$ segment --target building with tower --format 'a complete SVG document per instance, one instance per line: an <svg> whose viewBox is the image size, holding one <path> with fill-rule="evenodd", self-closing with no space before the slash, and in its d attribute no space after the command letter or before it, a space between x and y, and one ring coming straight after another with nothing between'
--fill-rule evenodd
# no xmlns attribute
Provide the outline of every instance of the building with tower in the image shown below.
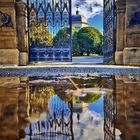
<svg viewBox="0 0 140 140"><path fill-rule="evenodd" d="M87 20L87 18L85 16L81 15L78 9L78 8L77 6L77 10L75 15L72 15L72 27L77 29L78 30L82 29L81 28L89 26Z"/></svg>

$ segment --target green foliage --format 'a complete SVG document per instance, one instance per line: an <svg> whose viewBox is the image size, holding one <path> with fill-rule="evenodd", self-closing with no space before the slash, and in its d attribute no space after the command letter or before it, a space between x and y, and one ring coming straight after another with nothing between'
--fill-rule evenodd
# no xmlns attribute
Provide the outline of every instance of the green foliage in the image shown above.
<svg viewBox="0 0 140 140"><path fill-rule="evenodd" d="M48 46L52 46L53 42L53 37L51 33L49 33L48 29L41 23L35 23L37 24L32 24L30 30L30 39L34 42L35 42L40 45Z"/></svg>
<svg viewBox="0 0 140 140"><path fill-rule="evenodd" d="M81 56L85 54L90 55L91 53L102 54L102 47L103 41L103 37L99 30L93 27L84 27L78 31L74 28L72 28L72 52L74 56ZM56 35L53 40L54 45L57 46L68 46L69 44L69 38L70 40L69 32L70 32L68 27L66 27L59 30L59 31Z"/></svg>
<svg viewBox="0 0 140 140"><path fill-rule="evenodd" d="M32 107L33 108L35 108L33 109L39 112L42 112L47 109L48 105L49 99L55 94L54 89L53 87L39 87L41 88L36 88L32 89L31 93L30 94L30 103Z"/></svg>
<svg viewBox="0 0 140 140"><path fill-rule="evenodd" d="M80 55L82 55L86 53L89 57L90 53L93 53L102 54L102 49L103 37L99 30L93 27L85 27L81 29L80 29L77 35L77 41L80 47Z"/></svg>
<svg viewBox="0 0 140 140"><path fill-rule="evenodd" d="M94 93L87 93L85 97L80 97L80 100L86 103L91 103L95 102L100 99L101 95L97 93L96 94Z"/></svg>
<svg viewBox="0 0 140 140"><path fill-rule="evenodd" d="M70 28L69 27L65 27L60 30L58 32L55 37L54 36L53 42L55 46L69 46L70 36L69 32L70 34ZM72 36L75 32L76 30L74 27L72 30Z"/></svg>
<svg viewBox="0 0 140 140"><path fill-rule="evenodd" d="M75 56L79 55L80 51L80 47L78 43L77 38L78 33L79 32L75 31L72 38L72 54Z"/></svg>

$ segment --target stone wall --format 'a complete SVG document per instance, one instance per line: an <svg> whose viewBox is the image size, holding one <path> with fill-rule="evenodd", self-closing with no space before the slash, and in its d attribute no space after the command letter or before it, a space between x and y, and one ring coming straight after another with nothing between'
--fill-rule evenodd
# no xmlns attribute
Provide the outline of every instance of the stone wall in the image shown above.
<svg viewBox="0 0 140 140"><path fill-rule="evenodd" d="M24 131L27 126L28 126L29 120L29 101L28 103L29 95L29 89L27 83L28 78L20 77L8 77L6 78L0 77L0 118L0 140L16 140L25 138L25 133Z"/></svg>
<svg viewBox="0 0 140 140"><path fill-rule="evenodd" d="M25 13L26 9L25 8L25 4L22 2L20 2L16 3L15 0L0 0L0 55L0 64L3 65L27 65L28 58L26 54L27 54L27 42L26 38L27 38L25 30L26 26L25 27L26 22ZM24 60L23 58L24 56Z"/></svg>
<svg viewBox="0 0 140 140"><path fill-rule="evenodd" d="M140 1L138 0L127 0L126 3L126 47L124 49L124 64L126 65L130 64L128 65L140 65Z"/></svg>
<svg viewBox="0 0 140 140"><path fill-rule="evenodd" d="M19 63L19 51L17 46L17 42L16 35L17 35L16 28L16 16L15 5L15 1L13 0L1 0L0 3L0 35L0 64L13 64L18 65Z"/></svg>
<svg viewBox="0 0 140 140"><path fill-rule="evenodd" d="M117 35L116 33L117 38L116 51L115 56L115 60L116 64L131 65L140 65L140 8L139 10L140 5L140 1L138 0L119 0L116 2L117 12Z"/></svg>

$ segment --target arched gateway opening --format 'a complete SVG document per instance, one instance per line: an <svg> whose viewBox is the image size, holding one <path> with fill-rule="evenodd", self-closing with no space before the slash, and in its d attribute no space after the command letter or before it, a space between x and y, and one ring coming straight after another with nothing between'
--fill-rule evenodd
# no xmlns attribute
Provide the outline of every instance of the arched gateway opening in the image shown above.
<svg viewBox="0 0 140 140"><path fill-rule="evenodd" d="M72 0L27 0L28 10L28 21L29 35L28 33L29 39L29 58L30 62L71 62L72 60ZM104 61L107 62L113 62L114 60L115 44L115 19L116 21L115 14L115 0L104 0L104 45L103 49Z"/></svg>

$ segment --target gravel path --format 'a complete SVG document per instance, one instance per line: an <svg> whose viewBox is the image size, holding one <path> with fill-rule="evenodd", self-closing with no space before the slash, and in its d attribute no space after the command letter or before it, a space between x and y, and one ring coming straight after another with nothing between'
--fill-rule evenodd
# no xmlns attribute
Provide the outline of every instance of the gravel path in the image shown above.
<svg viewBox="0 0 140 140"><path fill-rule="evenodd" d="M0 76L36 76L48 76L65 75L70 74L74 75L83 74L104 74L108 75L121 74L140 74L140 67L124 66L106 65L73 65L69 63L67 64L61 64L61 65L57 63L58 64L49 64L41 66L39 65L33 66L1 66L0 69Z"/></svg>

